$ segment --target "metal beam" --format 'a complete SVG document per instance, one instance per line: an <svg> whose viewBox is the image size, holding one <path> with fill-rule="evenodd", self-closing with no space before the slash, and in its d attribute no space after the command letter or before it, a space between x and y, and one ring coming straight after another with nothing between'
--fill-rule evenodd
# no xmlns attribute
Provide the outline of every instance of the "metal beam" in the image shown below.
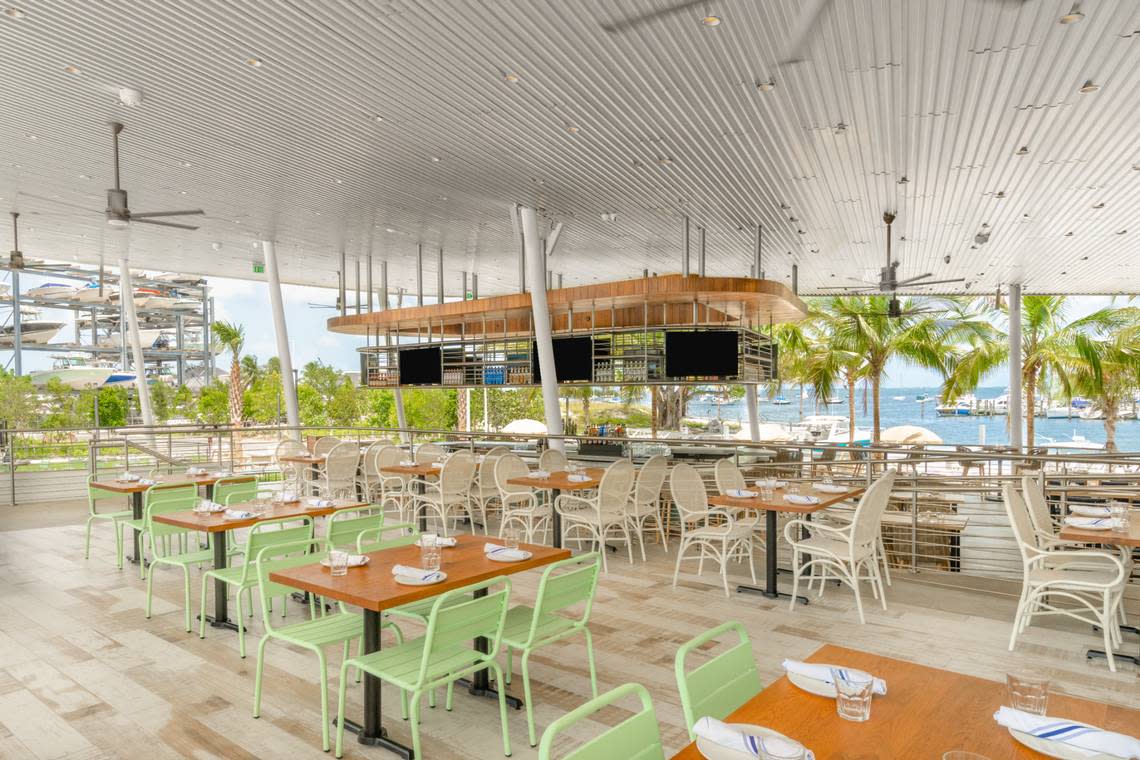
<svg viewBox="0 0 1140 760"><path fill-rule="evenodd" d="M438 248L437 267L437 303L443 304L445 299L444 284L444 265L443 267L444 256L443 247Z"/></svg>
<svg viewBox="0 0 1140 760"><path fill-rule="evenodd" d="M131 282L128 259L120 258L120 300L123 306L124 316L128 320L130 345L136 376L136 385L144 426L153 427L155 423L150 396L150 390L146 380L145 364ZM122 334L122 324L119 332Z"/></svg>
<svg viewBox="0 0 1140 760"><path fill-rule="evenodd" d="M422 306L424 298L423 283L423 246L421 242L417 247L416 279L417 291L417 306Z"/></svg>
<svg viewBox="0 0 1140 760"><path fill-rule="evenodd" d="M14 353L13 366L16 377L22 375L22 320L20 309L21 302L20 293L19 272L13 268L11 276L13 320L13 349ZM120 334L122 337L122 331L120 327Z"/></svg>
<svg viewBox="0 0 1140 760"><path fill-rule="evenodd" d="M683 243L682 248L682 275L688 277L690 270L690 221L688 216L684 216L682 228Z"/></svg>
<svg viewBox="0 0 1140 760"><path fill-rule="evenodd" d="M706 231L703 225L698 228L698 272L700 277L705 277L706 273Z"/></svg>
<svg viewBox="0 0 1140 760"><path fill-rule="evenodd" d="M758 224L756 230L755 244L753 266L754 277L758 279L765 279L765 273L763 269L762 258L762 240L763 232L762 225Z"/></svg>
<svg viewBox="0 0 1140 760"><path fill-rule="evenodd" d="M549 311L542 264L544 251L540 245L536 210L531 207L522 207L519 211L525 253L529 262L531 299L535 340L540 369L545 421L549 435L561 436L564 431L560 408ZM560 438L548 442L551 447L564 452L564 443Z"/></svg>
<svg viewBox="0 0 1140 760"><path fill-rule="evenodd" d="M381 287L380 310L387 310L389 306L388 277L388 262L385 260L381 262Z"/></svg>
<svg viewBox="0 0 1140 760"><path fill-rule="evenodd" d="M1010 284L1008 300L1008 333L1009 347L1008 351L1009 391L1008 413L1010 445L1019 450L1023 447L1023 435L1024 413L1033 414L1035 410L1031 409L1022 411L1022 348L1021 325L1021 284Z"/></svg>
<svg viewBox="0 0 1140 760"><path fill-rule="evenodd" d="M373 311L373 298L374 294L373 281L373 260L372 253L368 252L366 260L367 268L366 284L367 296L367 312L370 313Z"/></svg>

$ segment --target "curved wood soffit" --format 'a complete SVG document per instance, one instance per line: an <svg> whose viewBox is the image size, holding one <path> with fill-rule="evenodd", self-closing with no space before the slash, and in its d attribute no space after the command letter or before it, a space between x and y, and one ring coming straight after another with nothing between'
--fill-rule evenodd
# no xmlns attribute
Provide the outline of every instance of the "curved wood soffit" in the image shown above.
<svg viewBox="0 0 1140 760"><path fill-rule="evenodd" d="M548 290L547 298L555 333L595 328L682 327L694 324L752 324L758 327L805 318L808 307L782 283L748 278L684 276L677 274ZM518 335L531 333L531 294L517 293L470 300L331 317L326 324L331 332L362 335L384 333L426 337L428 330L438 339L441 329L448 336L478 336L485 330L490 335ZM698 304L695 320L693 303ZM573 327L568 323L573 313Z"/></svg>

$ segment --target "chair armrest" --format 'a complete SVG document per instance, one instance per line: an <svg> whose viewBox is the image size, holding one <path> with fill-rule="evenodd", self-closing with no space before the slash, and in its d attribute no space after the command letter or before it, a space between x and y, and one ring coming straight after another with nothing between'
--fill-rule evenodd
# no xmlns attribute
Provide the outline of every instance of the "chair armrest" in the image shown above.
<svg viewBox="0 0 1140 760"><path fill-rule="evenodd" d="M555 510L561 513L565 510L574 511L579 511L589 509L596 509L597 505L593 501L569 494L560 494L555 500L553 505Z"/></svg>
<svg viewBox="0 0 1140 760"><path fill-rule="evenodd" d="M828 534L845 541L850 541L853 523L841 529L833 527L820 523L799 518L788 520L784 527L784 537L787 542L794 543L800 539L792 532L796 528L803 528L812 533L818 532Z"/></svg>

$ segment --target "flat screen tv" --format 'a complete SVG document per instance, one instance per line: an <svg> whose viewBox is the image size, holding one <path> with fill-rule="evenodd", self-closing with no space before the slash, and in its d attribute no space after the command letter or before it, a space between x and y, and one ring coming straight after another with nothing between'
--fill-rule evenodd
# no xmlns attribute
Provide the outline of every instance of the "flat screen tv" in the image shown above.
<svg viewBox="0 0 1140 760"><path fill-rule="evenodd" d="M407 349L399 351L398 357L399 385L437 385L442 383L442 353L440 347L430 347L426 348Z"/></svg>
<svg viewBox="0 0 1140 760"><path fill-rule="evenodd" d="M558 383L585 381L592 381L593 353L593 345L591 336L557 338L552 341ZM532 361L536 382L541 382L541 377L536 346L532 346Z"/></svg>
<svg viewBox="0 0 1140 760"><path fill-rule="evenodd" d="M715 330L687 331L671 330L665 332L665 376L672 378L699 377L730 378L739 375L738 354L738 332L731 330Z"/></svg>

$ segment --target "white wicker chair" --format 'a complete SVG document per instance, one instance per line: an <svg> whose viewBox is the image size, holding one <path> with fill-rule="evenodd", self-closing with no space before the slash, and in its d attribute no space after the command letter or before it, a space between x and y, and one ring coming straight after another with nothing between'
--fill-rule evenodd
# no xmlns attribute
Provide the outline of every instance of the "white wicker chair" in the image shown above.
<svg viewBox="0 0 1140 760"><path fill-rule="evenodd" d="M731 597L727 576L728 562L733 556L747 558L752 581L756 583L752 546L753 532L749 526L738 524L733 512L717 507L710 508L705 484L699 472L691 465L683 463L674 466L670 474L670 492L677 511L681 536L676 558L673 585L675 589L682 561L699 559L698 575L702 574L705 559L710 559L718 563L726 597ZM701 550L698 556L686 557L690 550L695 548Z"/></svg>
<svg viewBox="0 0 1140 760"><path fill-rule="evenodd" d="M731 458L725 458L715 462L714 473L717 488L719 495L726 495L729 490L749 490L743 474ZM765 548L765 538L761 532L761 521L759 513L752 510L742 510L735 515L737 525L747 526L756 533L753 539L753 544Z"/></svg>
<svg viewBox="0 0 1140 760"><path fill-rule="evenodd" d="M864 579L870 582L873 594L886 610L885 592L879 566L877 549L882 520L897 473L894 469L889 469L866 490L856 508L851 524L842 529L802 519L791 520L784 527L784 536L793 553L792 566L794 578L790 609L795 609L800 579L806 572L808 581L820 580L820 596L824 589L824 581L833 575L853 590L860 622L865 623L859 583ZM801 530L809 534L805 539L798 536Z"/></svg>
<svg viewBox="0 0 1140 760"><path fill-rule="evenodd" d="M296 440L287 438L279 442L275 449L274 456L275 463L282 474L282 486L284 490L290 490L301 496L310 481L311 470L308 464L281 461L282 457L291 456L307 456L309 453L303 444Z"/></svg>
<svg viewBox="0 0 1140 760"><path fill-rule="evenodd" d="M468 450L461 450L454 453L443 462L436 480L416 479L412 481L422 487L422 493L412 495L412 523L422 514L426 517L438 517L441 524L441 535L448 536L448 521L455 523L469 516L468 508L470 484L475 472L475 463L473 455Z"/></svg>
<svg viewBox="0 0 1140 760"><path fill-rule="evenodd" d="M500 495L495 476L495 467L499 458L509 452L508 447L498 446L487 451L483 456L469 490L470 502L472 507L478 510L484 529L485 535L489 535L489 528L488 515L491 510L492 505L498 503ZM473 525L472 533L476 532Z"/></svg>
<svg viewBox="0 0 1140 760"><path fill-rule="evenodd" d="M449 455L443 447L433 443L424 443L416 447L414 458L415 464L429 464L442 461Z"/></svg>
<svg viewBox="0 0 1140 760"><path fill-rule="evenodd" d="M523 460L515 454L507 453L498 457L494 467L494 476L503 512L499 533L500 539L508 527L517 524L525 534L527 543L535 543L534 536L541 530L544 534L549 530L551 514L549 505L540 505L535 489L525 485L509 484L507 480L526 477L529 473L529 469Z"/></svg>
<svg viewBox="0 0 1140 760"><path fill-rule="evenodd" d="M562 451L548 447L540 456L538 462L538 469L550 472L566 471L568 468L568 460L566 456Z"/></svg>
<svg viewBox="0 0 1140 760"><path fill-rule="evenodd" d="M662 455L654 455L642 465L638 472L629 507L628 518L631 530L639 542L643 561L645 561L644 534L647 522L654 521L663 547L667 553L668 547L660 510L660 500L661 490L668 474L668 460Z"/></svg>
<svg viewBox="0 0 1140 760"><path fill-rule="evenodd" d="M389 441L371 443L363 452L361 458L358 479L361 492L366 500L371 502L377 498L379 491L379 481L377 465L380 452L384 448L391 445Z"/></svg>
<svg viewBox="0 0 1140 760"><path fill-rule="evenodd" d="M588 540L596 544L602 555L604 573L608 571L605 547L606 538L613 532L619 532L626 542L630 564L633 562L632 547L627 510L635 476L634 466L626 458L614 462L608 466L595 493L589 496L560 494L553 505L562 518L563 546L570 540Z"/></svg>
<svg viewBox="0 0 1140 760"><path fill-rule="evenodd" d="M407 456L407 452L395 445L388 445L380 448L375 459L375 477L377 494L372 498L386 510L393 504L398 514L398 522L408 522L411 516L408 512L410 491L408 487L409 476L384 472L380 468L399 465Z"/></svg>
<svg viewBox="0 0 1140 760"><path fill-rule="evenodd" d="M359 446L354 442L342 442L335 445L328 453L325 459L320 484L320 492L324 498L356 498L357 476L360 454Z"/></svg>
<svg viewBox="0 0 1140 760"><path fill-rule="evenodd" d="M1108 665L1112 672L1116 671L1113 648L1122 642L1117 614L1129 576L1125 563L1116 554L1095 550L1062 550L1048 551L1040 548L1028 505L1012 485L1007 483L1002 488L1004 505L1023 561L1023 584L1010 637L1009 650L1013 652L1018 635L1023 633L1036 615L1062 615L1101 628ZM1074 603L1078 607L1058 607L1055 603L1062 600Z"/></svg>

